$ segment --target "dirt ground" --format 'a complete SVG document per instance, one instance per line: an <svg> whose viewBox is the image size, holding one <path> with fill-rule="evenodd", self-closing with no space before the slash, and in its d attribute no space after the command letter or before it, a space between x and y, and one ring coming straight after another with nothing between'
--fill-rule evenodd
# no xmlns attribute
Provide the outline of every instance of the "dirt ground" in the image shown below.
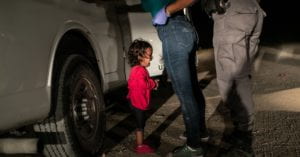
<svg viewBox="0 0 300 157"><path fill-rule="evenodd" d="M260 54L254 65L253 78L253 88L255 105L254 140L252 147L256 157L300 157L300 72L300 45L285 45L276 48L268 47L261 47ZM138 155L134 153L133 149L135 141L134 129L135 130L134 118L126 104L119 104L108 113L107 130L105 145L105 154L99 154L99 157L137 157L141 156L148 157L164 157L171 151L178 146L182 145L186 142L178 138L180 134L184 131L184 126L179 102L171 87L171 82L161 84L159 90L153 92L152 108L147 115L148 118L145 130L146 141L157 147L156 153L146 155ZM232 124L228 114L228 110L220 105L220 98L216 82L215 75L212 49L198 51L198 72L199 83L203 90L206 101L206 120L208 129L211 137L205 148L206 153L205 157L219 157L222 149L227 146L222 141L223 134L232 128ZM41 157L41 155L0 155L2 157Z"/></svg>
<svg viewBox="0 0 300 157"><path fill-rule="evenodd" d="M255 63L253 75L253 85L255 108L254 142L252 146L256 156L261 157L296 157L300 155L300 89L299 57L300 52L291 54L286 57L282 57L283 53L281 48L276 49L268 47L263 47L259 57ZM184 144L184 141L178 138L180 134L184 131L184 126L179 104L178 100L169 83L161 86L159 90L153 93L153 109L149 111L145 132L146 140L158 148L156 153L148 155L136 155L133 151L135 137L134 134L134 118L126 108L121 109L117 109L109 114L109 121L107 137L107 146L105 155L108 157L136 157L141 156L154 157L165 156L176 147ZM215 77L212 49L198 51L199 67L199 82L203 90L206 100L206 119L211 138L206 149L206 156L210 157L219 156L220 149L224 147L221 140L224 132L231 129L232 125L230 119L223 114L227 112L220 104L220 98Z"/></svg>

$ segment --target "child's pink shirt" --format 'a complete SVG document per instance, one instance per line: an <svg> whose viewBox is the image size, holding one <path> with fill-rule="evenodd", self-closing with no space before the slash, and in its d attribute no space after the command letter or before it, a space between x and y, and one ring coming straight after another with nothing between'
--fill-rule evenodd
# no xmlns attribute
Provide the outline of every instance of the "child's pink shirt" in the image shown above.
<svg viewBox="0 0 300 157"><path fill-rule="evenodd" d="M149 74L145 67L138 65L133 67L132 66L130 73L128 81L128 86L129 92L127 96L133 106L137 108L142 110L146 110L149 108L149 104L151 96L151 90L156 87L156 84L154 80L150 78Z"/></svg>

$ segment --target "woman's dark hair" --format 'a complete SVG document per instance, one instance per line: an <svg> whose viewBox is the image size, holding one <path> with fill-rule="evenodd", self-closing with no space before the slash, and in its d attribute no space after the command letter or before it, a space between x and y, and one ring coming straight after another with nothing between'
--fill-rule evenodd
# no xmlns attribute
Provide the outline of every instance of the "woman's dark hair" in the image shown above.
<svg viewBox="0 0 300 157"><path fill-rule="evenodd" d="M145 53L147 48L151 48L152 50L152 47L150 43L142 39L137 39L133 41L130 46L128 52L128 56L129 64L132 66L138 65L140 63L140 59L145 56L144 55Z"/></svg>

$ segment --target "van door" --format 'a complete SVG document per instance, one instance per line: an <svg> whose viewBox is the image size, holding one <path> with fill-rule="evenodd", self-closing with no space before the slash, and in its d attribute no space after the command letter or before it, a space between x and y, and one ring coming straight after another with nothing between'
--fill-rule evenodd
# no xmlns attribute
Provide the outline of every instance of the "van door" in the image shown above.
<svg viewBox="0 0 300 157"><path fill-rule="evenodd" d="M141 38L147 41L152 45L153 49L153 59L151 62L149 67L147 68L151 77L156 76L162 75L164 69L164 65L162 57L162 44L157 34L157 32L155 28L152 24L152 19L150 13L144 11L141 5L141 1L139 0L126 0L126 12L123 17L124 19L125 17L128 22L128 29L130 30L123 30L124 34L124 37L131 41L135 40L133 39ZM127 51L130 43L128 42L124 44L126 45L125 50ZM128 63L126 66L127 76L128 78L129 67Z"/></svg>

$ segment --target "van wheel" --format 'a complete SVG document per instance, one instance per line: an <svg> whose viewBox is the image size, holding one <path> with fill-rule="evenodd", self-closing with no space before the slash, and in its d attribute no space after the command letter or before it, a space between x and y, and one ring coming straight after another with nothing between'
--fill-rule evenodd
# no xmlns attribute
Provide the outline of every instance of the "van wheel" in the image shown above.
<svg viewBox="0 0 300 157"><path fill-rule="evenodd" d="M53 91L52 93L54 97L53 102L54 111L50 117L41 123L34 126L35 131L39 134L44 145L43 154L46 156L68 157L83 156L93 156L100 150L103 143L105 128L105 108L102 91L99 79L90 61L79 55L70 55L65 60L59 73L58 74L57 81L54 85Z"/></svg>

